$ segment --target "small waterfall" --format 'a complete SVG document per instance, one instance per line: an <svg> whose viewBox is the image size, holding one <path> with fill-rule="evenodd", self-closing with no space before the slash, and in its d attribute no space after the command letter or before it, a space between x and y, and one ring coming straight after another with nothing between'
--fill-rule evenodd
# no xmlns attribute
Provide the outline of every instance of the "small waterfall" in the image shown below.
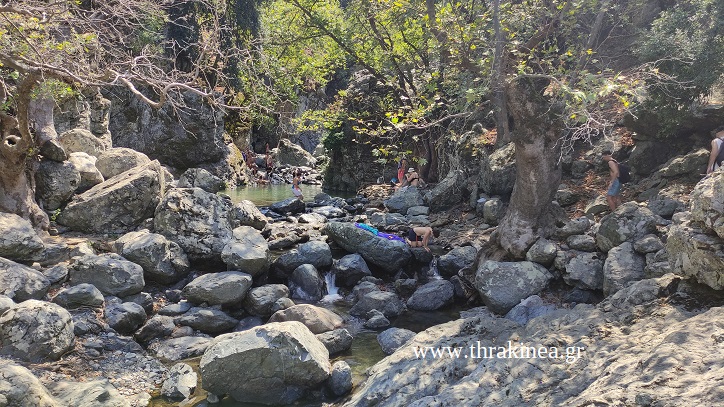
<svg viewBox="0 0 724 407"><path fill-rule="evenodd" d="M442 278L439 273L438 268L438 258L434 256L429 266L428 277L429 280L437 280L442 279Z"/></svg>
<svg viewBox="0 0 724 407"><path fill-rule="evenodd" d="M338 288L336 285L336 276L333 272L329 272L324 275L325 285L327 293L321 301L322 302L326 302L330 303L342 299L342 296L338 292Z"/></svg>

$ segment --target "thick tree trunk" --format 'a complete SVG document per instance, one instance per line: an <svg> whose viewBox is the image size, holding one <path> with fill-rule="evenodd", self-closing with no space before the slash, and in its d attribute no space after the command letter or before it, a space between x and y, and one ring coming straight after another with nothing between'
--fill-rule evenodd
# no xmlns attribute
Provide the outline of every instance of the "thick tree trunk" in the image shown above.
<svg viewBox="0 0 724 407"><path fill-rule="evenodd" d="M505 42L500 23L500 0L495 0L493 6L493 21L495 36L495 46L492 79L493 95L492 99L494 107L494 114L497 130L497 135L496 146L501 147L507 145L510 141L509 117L506 103L505 82L505 55L504 50Z"/></svg>
<svg viewBox="0 0 724 407"><path fill-rule="evenodd" d="M551 205L560 182L561 172L558 162L559 140L562 135L562 124L560 118L560 109L547 97L543 93L549 81L542 79L534 79L522 77L515 80L507 86L509 112L514 120L511 136L516 148L516 180L509 207L495 234L495 238L499 246L516 258L523 258L530 247L541 236L548 236L552 230L554 219L551 215Z"/></svg>

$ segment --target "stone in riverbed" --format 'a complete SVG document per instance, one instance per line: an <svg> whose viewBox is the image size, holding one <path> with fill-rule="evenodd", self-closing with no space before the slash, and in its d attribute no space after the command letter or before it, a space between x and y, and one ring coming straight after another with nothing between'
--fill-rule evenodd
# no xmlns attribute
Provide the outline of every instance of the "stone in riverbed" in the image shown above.
<svg viewBox="0 0 724 407"><path fill-rule="evenodd" d="M140 329L134 333L134 339L141 343L147 343L154 339L165 338L172 334L176 327L172 317L161 315L155 315L147 320L145 324Z"/></svg>
<svg viewBox="0 0 724 407"><path fill-rule="evenodd" d="M248 273L252 276L257 276L269 270L271 256L269 246L266 240L259 231L249 226L241 226L233 230L232 235L232 239L222 248L221 257L225 264L230 267Z"/></svg>
<svg viewBox="0 0 724 407"><path fill-rule="evenodd" d="M202 357L199 365L204 389L216 395L228 394L237 401L268 404L289 404L300 398L307 389L313 388L324 382L330 375L331 367L327 350L303 324L295 321L289 322L271 323L246 331L227 334L215 338Z"/></svg>
<svg viewBox="0 0 724 407"><path fill-rule="evenodd" d="M0 402L3 406L32 407L61 407L62 405L50 394L37 377L28 369L13 362L3 363L0 367Z"/></svg>
<svg viewBox="0 0 724 407"><path fill-rule="evenodd" d="M318 334L316 336L327 349L330 355L342 352L350 349L353 341L353 338L347 329L342 328Z"/></svg>
<svg viewBox="0 0 724 407"><path fill-rule="evenodd" d="M416 335L415 332L405 329L393 327L384 331L377 335L377 341L386 355L391 355L413 337Z"/></svg>
<svg viewBox="0 0 724 407"><path fill-rule="evenodd" d="M199 304L204 303L211 305L228 305L241 303L252 284L252 276L246 273L235 271L229 271L225 272L210 273L200 276L189 283L183 290L184 294L189 301Z"/></svg>
<svg viewBox="0 0 724 407"><path fill-rule="evenodd" d="M371 271L362 257L358 254L355 253L344 256L338 260L334 260L330 272L335 274L336 281L335 279L336 284L345 287L352 287L358 283L364 276L371 276Z"/></svg>
<svg viewBox="0 0 724 407"><path fill-rule="evenodd" d="M304 212L306 206L304 202L296 198L289 198L287 199L270 205L269 209L279 214L284 215L288 213L299 213Z"/></svg>
<svg viewBox="0 0 724 407"><path fill-rule="evenodd" d="M145 284L143 276L143 269L138 265L128 261L122 257L116 254L102 254L100 255L87 255L77 259L74 264L70 272L70 280L71 284L75 285L83 283L88 283L93 285L103 293L123 297L141 292Z"/></svg>
<svg viewBox="0 0 724 407"><path fill-rule="evenodd" d="M189 326L204 333L212 335L230 331L238 324L238 320L231 317L224 312L219 310L208 308L195 308L190 309L187 313L176 318L175 322L181 325Z"/></svg>
<svg viewBox="0 0 724 407"><path fill-rule="evenodd" d="M48 387L51 393L55 395L61 402L64 406L103 407L131 407L131 405L107 379L82 383L65 381L51 383Z"/></svg>
<svg viewBox="0 0 724 407"><path fill-rule="evenodd" d="M476 273L474 285L480 294L483 301L492 311L502 314L506 313L522 300L542 291L553 277L544 267L536 263L528 262L506 262L486 261L480 264Z"/></svg>
<svg viewBox="0 0 724 407"><path fill-rule="evenodd" d="M253 315L264 317L270 317L273 313L272 309L277 301L282 298L288 298L290 293L288 287L282 284L269 284L259 287L253 288L248 292L243 304L246 311Z"/></svg>
<svg viewBox="0 0 724 407"><path fill-rule="evenodd" d="M344 321L341 317L333 312L323 308L307 304L299 304L277 312L272 315L268 322L276 322L297 321L302 323L314 333L318 334L336 329L341 327Z"/></svg>
<svg viewBox="0 0 724 407"><path fill-rule="evenodd" d="M290 274L298 267L304 264L308 264L313 266L318 269L325 269L331 266L333 262L331 250L328 244L322 241L312 241L301 244L295 249L290 250L278 257L274 264L274 268L284 274Z"/></svg>
<svg viewBox="0 0 724 407"><path fill-rule="evenodd" d="M422 311L431 311L439 309L452 302L454 294L454 288L452 283L446 280L433 280L418 288L407 301L407 308Z"/></svg>
<svg viewBox="0 0 724 407"><path fill-rule="evenodd" d="M147 317L145 310L138 304L130 302L123 303L111 303L106 306L104 314L105 314L105 318L111 328L124 335L130 335L143 325Z"/></svg>
<svg viewBox="0 0 724 407"><path fill-rule="evenodd" d="M440 256L437 263L440 274L445 277L449 277L457 275L460 270L466 267L470 267L474 264L477 253L477 249L472 246L466 246L462 247L457 247L444 255Z"/></svg>
<svg viewBox="0 0 724 407"><path fill-rule="evenodd" d="M336 396L341 396L349 392L353 386L351 368L345 361L338 361L333 364L327 384L328 389Z"/></svg>
<svg viewBox="0 0 724 407"><path fill-rule="evenodd" d="M172 399L186 399L195 392L197 384L197 374L193 371L192 367L184 363L178 363L170 368L167 375L167 379L163 383L161 389L161 394L165 397Z"/></svg>
<svg viewBox="0 0 724 407"><path fill-rule="evenodd" d="M323 232L348 252L360 254L364 258L366 262L374 265L389 273L395 273L408 264L412 258L412 254L407 244L401 241L384 239L376 236L367 231L356 227L353 223L339 222L330 222L325 225Z"/></svg>
<svg viewBox="0 0 724 407"><path fill-rule="evenodd" d="M369 311L374 310L378 310L387 318L399 316L403 311L405 307L404 304L397 295L391 292L383 291L372 291L362 296L360 300L349 310L350 314L356 316L361 316L366 317Z"/></svg>
<svg viewBox="0 0 724 407"><path fill-rule="evenodd" d="M34 300L27 300L10 309L0 316L0 354L9 356L33 363L41 363L56 360L72 348L75 338L71 315L64 309L58 305L46 302Z"/></svg>
<svg viewBox="0 0 724 407"><path fill-rule="evenodd" d="M149 350L157 357L162 360L172 362L190 358L200 356L204 353L211 341L209 337L187 336L175 338L162 341L152 344Z"/></svg>
<svg viewBox="0 0 724 407"><path fill-rule="evenodd" d="M4 295L12 299L17 302L21 302L30 299L42 299L46 294L49 288L50 283L46 277L41 273L34 269L0 257L0 295Z"/></svg>
<svg viewBox="0 0 724 407"><path fill-rule="evenodd" d="M169 240L161 234L151 233L146 229L127 233L115 241L114 245L117 252L127 259L141 266L147 279L164 284L171 284L177 282L188 274L190 267L189 260L178 244Z"/></svg>
<svg viewBox="0 0 724 407"><path fill-rule="evenodd" d="M294 270L289 278L289 286L291 294L291 298L300 300L316 302L322 299L324 282L320 276L316 268L310 264L302 264Z"/></svg>
<svg viewBox="0 0 724 407"><path fill-rule="evenodd" d="M28 221L14 214L0 212L0 256L14 261L21 261L26 262L34 259L42 253L45 247L44 243Z"/></svg>
<svg viewBox="0 0 724 407"><path fill-rule="evenodd" d="M104 298L102 293L93 284L83 283L68 288L61 291L53 298L53 302L67 309L73 309L81 307L102 308L104 304Z"/></svg>

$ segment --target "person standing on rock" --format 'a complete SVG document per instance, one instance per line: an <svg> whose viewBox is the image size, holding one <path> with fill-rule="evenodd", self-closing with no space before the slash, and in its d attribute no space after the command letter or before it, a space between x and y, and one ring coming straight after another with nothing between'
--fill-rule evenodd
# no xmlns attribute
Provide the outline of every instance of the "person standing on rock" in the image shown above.
<svg viewBox="0 0 724 407"><path fill-rule="evenodd" d="M431 236L438 237L440 232L436 232L430 227L414 227L409 229L407 239L408 244L412 247L423 247L426 251L431 252L428 246Z"/></svg>
<svg viewBox="0 0 724 407"><path fill-rule="evenodd" d="M301 171L297 169L294 173L294 176L292 184L292 191L295 196L300 200L303 201L303 196L302 191L300 187L301 177Z"/></svg>
<svg viewBox="0 0 724 407"><path fill-rule="evenodd" d="M619 165L617 161L613 159L611 151L603 151L602 159L608 163L610 178L607 189L606 198L609 207L612 212L622 203L620 195L621 189L621 183L619 179L620 172L619 171Z"/></svg>
<svg viewBox="0 0 724 407"><path fill-rule="evenodd" d="M724 125L717 127L713 132L715 138L711 142L711 151L706 173L709 174L721 167L724 157L720 157L720 153L722 152L722 146L724 143Z"/></svg>

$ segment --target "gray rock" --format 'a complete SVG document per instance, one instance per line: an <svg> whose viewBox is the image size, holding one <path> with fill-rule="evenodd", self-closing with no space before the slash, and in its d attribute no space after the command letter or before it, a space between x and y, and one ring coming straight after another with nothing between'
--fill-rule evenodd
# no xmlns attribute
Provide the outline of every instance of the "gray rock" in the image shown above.
<svg viewBox="0 0 724 407"><path fill-rule="evenodd" d="M446 176L429 191L424 196L424 200L433 212L437 212L448 209L461 202L462 198L462 192L465 186L467 180L465 174L462 170L450 170ZM411 215L408 207L407 215Z"/></svg>
<svg viewBox="0 0 724 407"><path fill-rule="evenodd" d="M204 389L214 394L227 394L237 401L270 404L289 404L300 398L306 390L318 386L329 377L331 368L327 350L302 323L294 322L271 323L246 331L227 334L216 338L204 354L199 365Z"/></svg>
<svg viewBox="0 0 724 407"><path fill-rule="evenodd" d="M616 292L625 287L627 283L640 280L644 278L645 258L634 251L633 245L629 242L625 242L609 251L608 255L604 264L604 276L603 287L604 295L608 296Z"/></svg>
<svg viewBox="0 0 724 407"><path fill-rule="evenodd" d="M184 314L176 318L175 321L177 324L189 326L197 330L207 334L213 335L229 331L238 324L238 320L219 310L208 308L200 308L194 307Z"/></svg>
<svg viewBox="0 0 724 407"><path fill-rule="evenodd" d="M17 261L26 261L34 259L45 249L45 245L33 228L33 226L26 220L17 215L10 213L0 212L0 257Z"/></svg>
<svg viewBox="0 0 724 407"><path fill-rule="evenodd" d="M0 295L4 295L12 299L17 302L21 302L30 299L42 299L49 289L50 283L46 277L35 269L28 267L0 257Z"/></svg>
<svg viewBox="0 0 724 407"><path fill-rule="evenodd" d="M13 362L4 362L0 367L0 402L3 406L32 407L62 407L64 404L59 403L48 391L39 380L30 370Z"/></svg>
<svg viewBox="0 0 724 407"><path fill-rule="evenodd" d="M657 197L650 199L647 204L648 209L652 211L656 215L660 216L666 219L671 219L674 213L675 213L683 209L684 204L677 200L670 197L664 196L657 196Z"/></svg>
<svg viewBox="0 0 724 407"><path fill-rule="evenodd" d="M143 326L134 333L134 339L140 343L146 344L156 339L161 339L169 337L172 334L176 327L172 317L161 315L155 315L147 320Z"/></svg>
<svg viewBox="0 0 724 407"><path fill-rule="evenodd" d="M266 321L257 316L247 316L249 317L242 318L234 329L233 332L239 332L243 331L248 330L257 326L261 326Z"/></svg>
<svg viewBox="0 0 724 407"><path fill-rule="evenodd" d="M344 361L337 361L332 366L329 378L326 385L332 394L338 397L350 392L353 386L351 367Z"/></svg>
<svg viewBox="0 0 724 407"><path fill-rule="evenodd" d="M457 275L460 270L466 267L470 267L474 264L477 254L477 249L472 246L465 246L461 247L457 247L446 254L439 257L437 264L439 273L445 277L449 277Z"/></svg>
<svg viewBox="0 0 724 407"><path fill-rule="evenodd" d="M547 267L551 266L555 259L557 251L556 245L547 239L540 238L531 247L526 254L526 260L540 264Z"/></svg>
<svg viewBox="0 0 724 407"><path fill-rule="evenodd" d="M412 258L412 254L407 244L400 241L384 239L373 235L367 231L357 228L352 223L332 222L325 225L323 232L343 248L349 252L360 254L368 264L372 264L380 268L389 273L395 273L408 264Z"/></svg>
<svg viewBox="0 0 724 407"><path fill-rule="evenodd" d="M278 322L297 321L303 323L313 334L318 334L334 330L340 328L344 321L340 316L327 309L307 304L299 304L276 312L270 317L269 322Z"/></svg>
<svg viewBox="0 0 724 407"><path fill-rule="evenodd" d="M176 304L170 304L160 309L158 312L161 315L171 316L175 316L183 314L194 306L188 301L182 301Z"/></svg>
<svg viewBox="0 0 724 407"><path fill-rule="evenodd" d="M603 276L604 258L600 253L570 251L571 258L565 266L565 272L563 275L564 281L568 284L582 289L593 290L603 290L604 274Z"/></svg>
<svg viewBox="0 0 724 407"><path fill-rule="evenodd" d="M75 338L73 324L71 316L66 310L55 304L31 299L18 304L4 313L0 317L0 354L9 356L32 363L41 363L57 360L73 347Z"/></svg>
<svg viewBox="0 0 724 407"><path fill-rule="evenodd" d="M78 258L73 265L70 271L70 281L72 285L77 285L83 283L88 283L93 285L103 293L123 297L141 292L145 285L143 274L143 269L138 265L128 261L122 257L116 254L102 254L100 255L88 255Z"/></svg>
<svg viewBox="0 0 724 407"><path fill-rule="evenodd" d="M690 216L686 216L677 223L671 226L667 235L666 249L668 253L672 272L679 275L693 277L700 283L704 284L716 290L724 290L724 245L719 237L708 235L704 230L695 226L691 221Z"/></svg>
<svg viewBox="0 0 724 407"><path fill-rule="evenodd" d="M68 161L76 168L80 175L81 180L77 190L82 192L87 190L98 184L102 183L105 179L98 169L95 167L96 158L85 153L78 152L70 154Z"/></svg>
<svg viewBox="0 0 724 407"><path fill-rule="evenodd" d="M597 250L596 242L594 237L587 235L573 235L566 238L566 243L570 249L575 250L589 252L593 252Z"/></svg>
<svg viewBox="0 0 724 407"><path fill-rule="evenodd" d="M60 283L66 281L68 277L69 273L69 268L67 264L59 264L52 267L42 270L41 272L48 280L52 284Z"/></svg>
<svg viewBox="0 0 724 407"><path fill-rule="evenodd" d="M399 213L376 212L370 215L369 220L372 225L376 228L381 229L387 229L398 226L405 225L409 223L408 219L403 215Z"/></svg>
<svg viewBox="0 0 724 407"><path fill-rule="evenodd" d="M132 295L126 296L122 298L123 302L130 302L135 303L141 306L145 310L148 316L155 313L154 308L154 300L152 295L146 292L142 292Z"/></svg>
<svg viewBox="0 0 724 407"><path fill-rule="evenodd" d="M552 312L556 309L555 305L549 304L545 304L539 296L534 295L522 301L508 312L505 316L505 318L516 322L522 325L526 325L531 319L544 315L546 315Z"/></svg>
<svg viewBox="0 0 724 407"><path fill-rule="evenodd" d="M106 379L87 382L71 382L67 381L55 382L48 385L49 390L59 399L64 406L105 407L131 407L129 401Z"/></svg>
<svg viewBox="0 0 724 407"><path fill-rule="evenodd" d="M269 209L279 214L284 215L290 213L292 214L304 212L306 206L304 202L294 197L271 204Z"/></svg>
<svg viewBox="0 0 724 407"><path fill-rule="evenodd" d="M418 288L407 301L407 308L422 311L431 311L439 309L451 303L454 295L454 288L452 283L446 280L434 280Z"/></svg>
<svg viewBox="0 0 724 407"><path fill-rule="evenodd" d="M685 176L700 173L707 165L707 161L709 157L709 152L705 149L701 148L694 152L685 155L672 158L659 169L657 171L657 175L664 178L672 178L684 175Z"/></svg>
<svg viewBox="0 0 724 407"><path fill-rule="evenodd" d="M259 287L252 288L247 294L247 295L243 302L244 307L250 314L262 317L267 317L271 316L273 312L272 309L276 301L282 298L289 297L290 291L284 284L270 284Z"/></svg>
<svg viewBox="0 0 724 407"><path fill-rule="evenodd" d="M233 239L228 242L224 247L221 253L221 258L228 267L244 271L252 276L257 276L268 271L271 260L271 255L269 246L266 240L259 231L249 226L241 226L233 230Z"/></svg>
<svg viewBox="0 0 724 407"><path fill-rule="evenodd" d="M414 206L416 207L409 207L405 215L410 216L429 215L430 209L429 207L425 206Z"/></svg>
<svg viewBox="0 0 724 407"><path fill-rule="evenodd" d="M324 269L329 268L332 264L332 255L330 247L326 242L320 241L311 241L300 245L295 249L290 250L278 257L274 264L274 268L280 272L289 275L298 267L304 264L308 264L313 266L318 269Z"/></svg>
<svg viewBox="0 0 724 407"><path fill-rule="evenodd" d="M75 286L70 287L61 291L53 298L53 302L67 309L73 309L81 307L99 308L103 308L104 302L103 294L93 284L82 283Z"/></svg>
<svg viewBox="0 0 724 407"><path fill-rule="evenodd" d="M171 284L179 281L189 273L190 265L188 258L178 244L169 240L165 236L150 232L146 229L128 233L115 241L114 245L117 252L127 259L143 267L145 279L165 284Z"/></svg>
<svg viewBox="0 0 724 407"><path fill-rule="evenodd" d="M555 196L555 200L563 207L569 206L574 204L579 201L579 196L569 188L561 188L556 192Z"/></svg>
<svg viewBox="0 0 724 407"><path fill-rule="evenodd" d="M476 273L474 285L480 294L484 303L493 311L501 314L505 314L522 300L542 291L553 277L544 267L536 263L528 262L505 262L487 261L480 264Z"/></svg>
<svg viewBox="0 0 724 407"><path fill-rule="evenodd" d="M605 196L598 196L585 207L584 212L587 215L597 215L610 210L606 200Z"/></svg>
<svg viewBox="0 0 724 407"><path fill-rule="evenodd" d="M216 193L226 188L224 181L220 178L201 168L190 168L183 173L179 178L177 186L179 188L200 188L210 193Z"/></svg>
<svg viewBox="0 0 724 407"><path fill-rule="evenodd" d="M321 333L316 335L317 339L326 347L330 355L336 354L350 349L353 341L353 338L347 329L342 328Z"/></svg>
<svg viewBox="0 0 724 407"><path fill-rule="evenodd" d="M405 329L393 327L384 331L377 335L377 341L386 355L391 355L408 341L416 335L415 332Z"/></svg>
<svg viewBox="0 0 724 407"><path fill-rule="evenodd" d="M190 397L195 392L198 378L192 367L184 363L177 363L169 369L167 376L161 387L161 394L165 397L172 399L185 399Z"/></svg>
<svg viewBox="0 0 724 407"><path fill-rule="evenodd" d="M81 128L76 128L62 133L58 136L58 140L62 146L66 153L70 155L74 153L82 152L94 157L98 157L106 148L105 143L99 138L89 131Z"/></svg>
<svg viewBox="0 0 724 407"><path fill-rule="evenodd" d="M252 284L252 276L246 273L235 271L226 271L228 272L208 273L196 278L183 288L183 292L186 298L190 301L197 304L206 303L210 305L225 305L240 304L245 297L248 290Z"/></svg>
<svg viewBox="0 0 724 407"><path fill-rule="evenodd" d="M62 207L71 199L81 183L81 176L75 166L69 162L65 161L60 163L52 161L45 160L41 162L35 175L36 187L35 195L38 202L46 211L54 211Z"/></svg>
<svg viewBox="0 0 724 407"><path fill-rule="evenodd" d="M311 213L307 214L303 214L298 217L298 219L299 223L303 223L315 225L318 224L322 224L327 222L327 218L317 213Z"/></svg>
<svg viewBox="0 0 724 407"><path fill-rule="evenodd" d="M129 148L119 148L112 148L105 151L100 154L96 163L96 167L101 173L105 179L108 179L137 167L144 166L152 161L144 154Z"/></svg>
<svg viewBox="0 0 724 407"><path fill-rule="evenodd" d="M652 233L656 233L656 219L653 213L646 208L640 206L634 202L627 202L620 206L614 212L609 214L602 218L598 232L596 234L596 241L598 246L601 251L606 252L613 248L627 241L634 241Z"/></svg>
<svg viewBox="0 0 724 407"><path fill-rule="evenodd" d="M642 238L635 241L633 245L635 251L641 254L654 253L664 248L662 241L655 235L647 235Z"/></svg>
<svg viewBox="0 0 724 407"><path fill-rule="evenodd" d="M236 203L232 210L232 227L245 226L250 226L258 230L263 230L268 223L268 218L264 215L261 212L251 201L243 200Z"/></svg>
<svg viewBox="0 0 724 407"><path fill-rule="evenodd" d="M372 310L368 313L367 318L368 318L364 325L366 328L375 329L380 329L390 327L391 323L385 316L383 313L377 310Z"/></svg>
<svg viewBox="0 0 724 407"><path fill-rule="evenodd" d="M158 342L152 345L149 349L156 357L164 361L173 362L203 355L212 340L207 337L185 336L171 339Z"/></svg>
<svg viewBox="0 0 724 407"><path fill-rule="evenodd" d="M129 335L134 332L146 322L147 315L143 307L135 303L129 302L122 303L111 303L106 306L104 314L105 314L105 318L110 327L112 328L122 335Z"/></svg>
<svg viewBox="0 0 724 407"><path fill-rule="evenodd" d="M405 308L404 304L395 293L384 291L374 291L364 294L354 306L349 311L351 315L358 316L366 316L372 310L377 310L384 314L387 318L399 316Z"/></svg>
<svg viewBox="0 0 724 407"><path fill-rule="evenodd" d="M6 311L12 308L16 305L14 301L11 298L4 295L0 295L0 315L1 315Z"/></svg>
<svg viewBox="0 0 724 407"><path fill-rule="evenodd" d="M403 214L406 214L408 209L412 207L423 206L424 202L423 197L418 188L411 186L400 189L396 192L384 202L384 206L391 212L395 212Z"/></svg>
<svg viewBox="0 0 724 407"><path fill-rule="evenodd" d="M484 203L483 208L483 218L485 222L491 225L498 225L499 221L501 220L505 213L505 205L501 199L497 198L491 198Z"/></svg>
<svg viewBox="0 0 724 407"><path fill-rule="evenodd" d="M312 209L312 212L320 215L327 219L338 218L342 217L347 216L347 212L343 209L333 206L323 206Z"/></svg>
<svg viewBox="0 0 724 407"><path fill-rule="evenodd" d="M109 179L74 198L58 216L57 222L74 230L87 233L125 233L135 229L142 221L153 216L154 210L159 203L165 188L165 183L160 165L156 160L148 164L133 169Z"/></svg>
<svg viewBox="0 0 724 407"><path fill-rule="evenodd" d="M293 167L316 167L317 160L300 146L291 142L289 139L281 139L278 149L277 158L280 163L289 165Z"/></svg>
<svg viewBox="0 0 724 407"><path fill-rule="evenodd" d="M289 286L291 294L291 298L315 302L321 300L323 296L323 291L324 283L317 270L312 264L302 264L293 271L289 278Z"/></svg>
<svg viewBox="0 0 724 407"><path fill-rule="evenodd" d="M702 224L705 228L713 231L719 238L724 238L724 206L724 173L717 171L701 180L695 187L691 194L691 219Z"/></svg>
<svg viewBox="0 0 724 407"><path fill-rule="evenodd" d="M276 313L278 311L284 310L289 308L295 305L294 301L292 299L285 297L281 297L283 298L278 299L273 305L271 309L272 313Z"/></svg>
<svg viewBox="0 0 724 407"><path fill-rule="evenodd" d="M515 151L515 147L514 143L509 143L505 147L495 150L484 162L478 184L479 188L484 192L491 195L510 195L512 192L516 176Z"/></svg>
<svg viewBox="0 0 724 407"><path fill-rule="evenodd" d="M336 283L341 286L346 287L352 287L358 283L364 276L371 276L371 272L361 255L355 253L344 256L338 260L334 260L330 271L336 276Z"/></svg>
<svg viewBox="0 0 724 407"><path fill-rule="evenodd" d="M579 218L571 220L562 227L556 229L554 236L559 239L565 239L571 236L584 234L591 226L591 221L586 217L579 217Z"/></svg>
<svg viewBox="0 0 724 407"><path fill-rule="evenodd" d="M168 192L155 210L154 225L155 231L163 235L180 246L190 260L221 262L221 254L224 248L232 238L231 216L232 202L218 195L209 193L198 188L173 189Z"/></svg>
<svg viewBox="0 0 724 407"><path fill-rule="evenodd" d="M380 290L376 283L369 281L362 281L354 287L352 292L354 297L357 301L361 300L365 295L371 292L376 292Z"/></svg>

